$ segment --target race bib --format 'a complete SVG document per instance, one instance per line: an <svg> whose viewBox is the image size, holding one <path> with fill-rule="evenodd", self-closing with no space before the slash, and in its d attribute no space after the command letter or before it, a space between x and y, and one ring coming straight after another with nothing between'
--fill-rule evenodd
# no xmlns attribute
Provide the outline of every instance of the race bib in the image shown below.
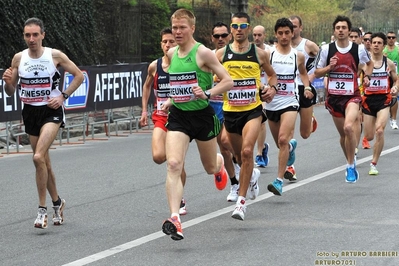
<svg viewBox="0 0 399 266"><path fill-rule="evenodd" d="M197 75L195 71L194 72L176 73L171 73L169 74L170 90L170 97L173 98L174 102L176 103L180 103L187 102L195 100L195 97L193 93L192 88L199 85L198 84Z"/></svg>
<svg viewBox="0 0 399 266"><path fill-rule="evenodd" d="M329 94L340 95L353 95L354 93L354 85L355 81L357 82L355 79L354 74L350 73L339 73L335 72L329 74L328 87L328 92Z"/></svg>
<svg viewBox="0 0 399 266"><path fill-rule="evenodd" d="M232 89L226 93L229 105L234 106L244 106L256 102L256 98L257 88L256 81L253 77L249 79L237 79L233 80L234 84Z"/></svg>
<svg viewBox="0 0 399 266"><path fill-rule="evenodd" d="M277 94L281 96L291 96L295 95L295 75L291 74L287 74L289 75L277 75L277 87L278 89Z"/></svg>

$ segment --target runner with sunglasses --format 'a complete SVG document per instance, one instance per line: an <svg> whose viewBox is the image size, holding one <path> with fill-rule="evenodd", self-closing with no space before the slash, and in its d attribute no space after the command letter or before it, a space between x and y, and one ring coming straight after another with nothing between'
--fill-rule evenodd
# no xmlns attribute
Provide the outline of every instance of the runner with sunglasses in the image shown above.
<svg viewBox="0 0 399 266"><path fill-rule="evenodd" d="M214 95L210 98L209 103L213 107L222 127L221 132L217 137L217 141L219 148L220 152L224 158L225 166L227 172L229 176L231 186L227 199L228 202L236 202L238 197L239 185L239 178L240 166L234 161L233 152L232 148L227 138L226 132L224 129L223 100L223 94ZM217 50L224 47L229 44L231 40L230 27L222 22L218 22L213 25L211 39L216 49L212 50L216 53ZM217 84L218 80L217 76L215 74L214 79L214 86Z"/></svg>
<svg viewBox="0 0 399 266"><path fill-rule="evenodd" d="M233 39L232 43L221 49L216 52L216 56L226 69L234 81L234 85L228 92L224 93L224 103L223 107L226 131L238 162L241 163L239 196L236 203L236 206L232 214L234 219L244 220L246 209L246 198L255 199L259 192L258 179L260 175L260 171L254 167L254 148L255 144L261 124L266 118L262 106L262 101L270 102L276 93L277 78L275 73L269 62L269 53L259 48L254 44L249 42L248 38L251 31L249 14L239 12L233 15L230 26ZM267 73L269 86L262 86L260 78L262 68Z"/></svg>
<svg viewBox="0 0 399 266"><path fill-rule="evenodd" d="M397 69L397 73L399 73L399 51L398 46L394 43L396 43L396 36L395 32L391 31L387 33L387 44L383 50L383 54L388 58L393 61ZM397 121L396 120L398 108L398 101L399 97L397 97L393 99L392 104L390 108L390 125L392 129L398 129Z"/></svg>

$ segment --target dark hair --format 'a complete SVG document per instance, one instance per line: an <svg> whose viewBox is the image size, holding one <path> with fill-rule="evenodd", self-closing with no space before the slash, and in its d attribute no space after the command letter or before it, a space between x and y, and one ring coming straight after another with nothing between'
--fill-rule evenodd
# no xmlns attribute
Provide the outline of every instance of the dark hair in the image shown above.
<svg viewBox="0 0 399 266"><path fill-rule="evenodd" d="M368 34L372 35L372 32L369 31L365 33L364 34L363 36Z"/></svg>
<svg viewBox="0 0 399 266"><path fill-rule="evenodd" d="M217 22L213 25L212 30L212 34L214 30L214 29L218 27L226 27L226 28L229 34L230 32L230 28L229 26L222 22Z"/></svg>
<svg viewBox="0 0 399 266"><path fill-rule="evenodd" d="M339 15L338 15L334 21L333 24L333 28L335 31L335 27L338 22L347 22L348 28L350 29L352 28L352 24L349 18L345 16Z"/></svg>
<svg viewBox="0 0 399 266"><path fill-rule="evenodd" d="M360 38L362 35L362 33L360 29L356 27L352 28L351 28L350 32L353 32L357 33Z"/></svg>
<svg viewBox="0 0 399 266"><path fill-rule="evenodd" d="M232 18L246 18L248 23L250 24L250 18L248 14L244 12L238 12L234 14L233 14Z"/></svg>
<svg viewBox="0 0 399 266"><path fill-rule="evenodd" d="M43 21L38 18L34 17L27 19L24 24L24 27L32 24L39 26L41 29L41 33L43 33L45 31Z"/></svg>
<svg viewBox="0 0 399 266"><path fill-rule="evenodd" d="M287 18L281 18L277 20L274 28L275 33L277 32L278 28L283 27L289 27L292 33L293 31L293 25L291 21Z"/></svg>
<svg viewBox="0 0 399 266"><path fill-rule="evenodd" d="M381 32L376 32L378 33L374 33L372 34L370 39L371 39L372 42L373 38L379 37L380 38L383 40L383 45L386 45L387 43L387 38L385 34Z"/></svg>
<svg viewBox="0 0 399 266"><path fill-rule="evenodd" d="M293 15L288 18L291 20L297 19L299 22L299 26L302 26L302 20L299 16L295 15Z"/></svg>
<svg viewBox="0 0 399 266"><path fill-rule="evenodd" d="M393 31L388 31L387 34L395 34L396 37L396 33Z"/></svg>
<svg viewBox="0 0 399 266"><path fill-rule="evenodd" d="M163 37L163 35L168 34L172 34L172 32L171 28L167 27L165 28L163 28L160 32L160 36Z"/></svg>

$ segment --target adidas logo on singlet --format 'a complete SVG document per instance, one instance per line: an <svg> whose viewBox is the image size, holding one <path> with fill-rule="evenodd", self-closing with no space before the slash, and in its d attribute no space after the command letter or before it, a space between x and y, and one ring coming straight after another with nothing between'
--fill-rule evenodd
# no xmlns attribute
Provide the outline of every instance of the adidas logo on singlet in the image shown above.
<svg viewBox="0 0 399 266"><path fill-rule="evenodd" d="M214 136L214 132L212 131L209 132L207 137L211 137Z"/></svg>
<svg viewBox="0 0 399 266"><path fill-rule="evenodd" d="M185 60L185 63L192 63L191 57L189 57L189 58Z"/></svg>

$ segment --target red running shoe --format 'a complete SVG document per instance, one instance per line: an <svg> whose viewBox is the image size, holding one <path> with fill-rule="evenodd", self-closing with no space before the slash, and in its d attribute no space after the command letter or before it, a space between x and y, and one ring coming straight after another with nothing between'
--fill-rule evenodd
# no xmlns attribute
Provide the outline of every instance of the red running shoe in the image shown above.
<svg viewBox="0 0 399 266"><path fill-rule="evenodd" d="M222 161L222 163L220 171L218 173L214 174L214 177L215 185L218 190L222 190L226 187L228 179L228 175L224 165L224 161L223 157L220 153L216 154L221 157Z"/></svg>
<svg viewBox="0 0 399 266"><path fill-rule="evenodd" d="M364 137L362 141L362 145L363 149L370 149L371 148L370 144L366 138Z"/></svg>
<svg viewBox="0 0 399 266"><path fill-rule="evenodd" d="M184 239L181 223L179 221L177 216L175 216L173 217L168 219L163 222L162 229L163 233L164 233L167 235L171 235L171 238L176 241Z"/></svg>

